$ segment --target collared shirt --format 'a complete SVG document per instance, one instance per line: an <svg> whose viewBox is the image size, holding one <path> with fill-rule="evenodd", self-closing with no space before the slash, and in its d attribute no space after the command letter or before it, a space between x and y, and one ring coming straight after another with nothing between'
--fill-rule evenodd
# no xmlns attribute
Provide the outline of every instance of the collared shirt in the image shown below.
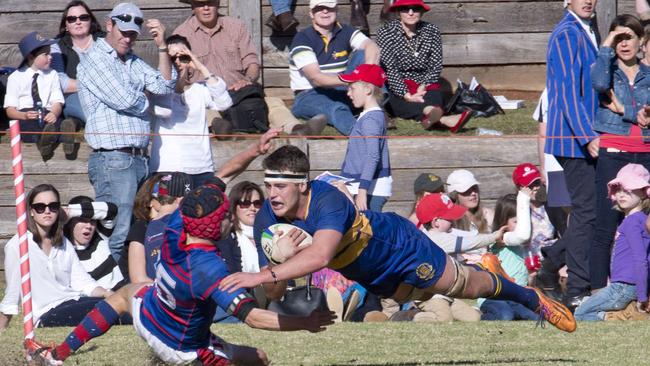
<svg viewBox="0 0 650 366"><path fill-rule="evenodd" d="M84 270L71 243L65 237L61 246L51 248L49 255L45 253L33 239L32 233L28 231L27 236L29 249L30 269L30 275L32 283L32 302L35 324L38 325L41 316L64 302L71 300L76 300L83 296L91 296L94 289L98 287L98 283ZM0 303L0 312L9 315L18 315L21 296L21 282L19 244L18 234L16 235L5 245L5 270L6 286L4 297Z"/></svg>
<svg viewBox="0 0 650 366"><path fill-rule="evenodd" d="M24 67L15 71L8 77L6 93L4 103L4 108L10 107L14 107L19 110L34 107L34 102L32 96L32 85L33 75L40 74L37 79L38 93L41 99L43 108L50 109L54 103L64 103L64 98L59 83L58 74L53 70L49 70L43 71L39 70L35 70L30 67Z"/></svg>
<svg viewBox="0 0 650 366"><path fill-rule="evenodd" d="M576 18L581 26L585 31L590 38L591 42L597 50L599 46L597 41L597 37L592 27L592 23L591 20L585 20L581 18L571 10L567 9L568 12Z"/></svg>
<svg viewBox="0 0 650 366"><path fill-rule="evenodd" d="M210 72L222 78L229 88L233 83L243 79L247 68L253 64L260 64L259 58L249 32L244 22L232 17L224 16L218 16L216 27L208 29L197 20L195 16L191 16L175 29L173 33L186 37L191 45L192 51ZM193 81L201 78L198 72Z"/></svg>
<svg viewBox="0 0 650 366"><path fill-rule="evenodd" d="M400 21L396 19L384 24L377 32L377 42L381 50L381 65L385 70L388 78L387 87L395 95L402 97L409 91L404 80L409 79L420 85L426 85L437 83L443 68L443 51L441 37L438 27L433 24L422 21L417 23L414 37L408 37L403 28Z"/></svg>
<svg viewBox="0 0 650 366"><path fill-rule="evenodd" d="M322 35L311 26L299 32L294 38L292 42L290 54L290 84L292 90L308 90L314 88L301 70L305 66L312 64L318 64L321 72L329 74L338 74L345 71L350 56L353 51L361 48L364 42L369 39L363 33L348 25L341 25L338 22L332 31L331 39Z"/></svg>
<svg viewBox="0 0 650 366"><path fill-rule="evenodd" d="M130 52L125 56L125 60L120 59L117 52L102 38L96 40L91 49L78 65L78 86L81 105L87 118L84 138L93 149L114 149L126 147L146 148L149 141L150 125L148 111L149 104L144 90L156 94L168 94L174 91L176 75L173 70L172 80L165 80L159 71L154 69L141 59Z"/></svg>

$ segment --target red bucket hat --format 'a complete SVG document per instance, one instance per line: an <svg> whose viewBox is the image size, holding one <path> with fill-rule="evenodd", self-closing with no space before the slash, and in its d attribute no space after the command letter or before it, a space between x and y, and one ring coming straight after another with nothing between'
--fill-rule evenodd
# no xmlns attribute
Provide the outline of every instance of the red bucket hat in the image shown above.
<svg viewBox="0 0 650 366"><path fill-rule="evenodd" d="M431 8L427 5L421 0L397 0L390 6L389 10L392 12L397 12L400 7L413 6L417 6L421 7L424 11L424 12L428 12Z"/></svg>

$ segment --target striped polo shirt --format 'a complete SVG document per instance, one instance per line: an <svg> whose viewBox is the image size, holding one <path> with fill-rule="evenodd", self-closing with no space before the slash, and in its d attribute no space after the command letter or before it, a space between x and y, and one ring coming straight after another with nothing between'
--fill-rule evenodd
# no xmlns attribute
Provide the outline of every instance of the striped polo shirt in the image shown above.
<svg viewBox="0 0 650 366"><path fill-rule="evenodd" d="M359 49L368 37L358 30L348 25L342 25L338 22L334 27L331 38L328 38L318 32L311 26L297 33L292 42L290 54L290 82L291 89L295 91L312 89L313 87L309 81L300 70L309 64L318 63L322 73L337 74L345 71L350 54L355 50Z"/></svg>

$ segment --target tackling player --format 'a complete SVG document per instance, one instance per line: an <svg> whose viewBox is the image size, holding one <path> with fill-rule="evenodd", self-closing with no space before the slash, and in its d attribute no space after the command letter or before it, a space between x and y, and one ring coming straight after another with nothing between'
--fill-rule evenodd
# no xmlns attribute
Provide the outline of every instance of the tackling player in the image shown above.
<svg viewBox="0 0 650 366"><path fill-rule="evenodd" d="M315 311L307 317L288 317L257 308L254 298L242 289L228 293L219 289L218 284L228 273L225 263L217 256L215 242L221 235L221 223L229 210L228 198L215 186L202 186L189 192L181 202L180 209L171 214L160 256L156 269L156 281L152 284L129 284L98 304L69 335L64 342L53 348L46 347L31 339L25 341L28 354L33 358L50 365L59 365L74 352L91 339L102 335L116 322L120 315L127 312L131 313L136 331L163 361L175 364L185 364L196 360L205 365L266 365L269 361L264 351L251 347L229 344L210 332L210 327L217 304L253 328L289 331L297 330L322 331L325 326L333 323L334 313L326 311Z"/></svg>
<svg viewBox="0 0 650 366"><path fill-rule="evenodd" d="M313 236L312 245L297 249L304 236L299 230L294 229L281 239L290 242L292 254L287 261L274 267L267 267L259 273L238 273L227 276L219 285L220 289L235 293L241 289L303 276L326 267L336 270L352 281L356 281L373 293L403 303L413 300L427 300L435 294L441 294L454 298L486 298L515 301L538 313L559 329L569 332L576 330L576 322L570 311L563 305L546 297L537 290L521 287L497 274L484 270L482 266L462 264L450 257L409 221L393 213L382 213L370 211L358 212L351 201L338 190L325 182L308 180L309 160L303 152L294 146L282 146L263 161L267 199L256 217L254 228L255 239L259 247L261 232L274 223L289 223L302 229Z"/></svg>

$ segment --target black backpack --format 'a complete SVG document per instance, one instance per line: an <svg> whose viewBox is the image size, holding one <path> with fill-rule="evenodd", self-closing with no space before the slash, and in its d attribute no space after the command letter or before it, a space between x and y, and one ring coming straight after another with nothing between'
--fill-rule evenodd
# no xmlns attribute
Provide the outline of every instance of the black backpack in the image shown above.
<svg viewBox="0 0 650 366"><path fill-rule="evenodd" d="M223 112L224 118L231 122L235 132L265 132L269 129L268 114L268 108L264 100L264 92L262 86L258 84L254 84L243 87L237 91L231 91L230 94L234 104L227 110Z"/></svg>

